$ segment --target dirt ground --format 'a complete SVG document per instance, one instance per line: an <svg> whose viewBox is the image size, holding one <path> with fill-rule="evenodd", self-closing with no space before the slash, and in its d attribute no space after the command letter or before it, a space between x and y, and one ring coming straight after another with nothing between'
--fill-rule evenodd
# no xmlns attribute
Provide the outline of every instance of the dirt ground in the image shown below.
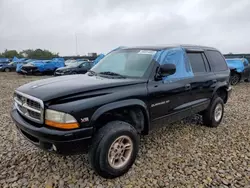
<svg viewBox="0 0 250 188"><path fill-rule="evenodd" d="M156 131L149 135L141 138L141 144L139 154L135 163L129 172L124 176L111 180L104 179L96 175L90 167L86 155L81 155L65 157L47 153L38 149L21 136L17 132L9 114L11 108L13 103L12 96L15 89L21 85L34 80L46 78L47 77L26 76L21 76L14 73L0 73L0 120L0 187L45 187L49 188L54 187L129 187L147 187L151 188L156 187L230 187L250 188L250 182L250 83L241 83L233 88L233 91L229 101L226 105L224 118L222 124L217 128L210 128L206 127L201 124L201 119L198 115L168 126Z"/></svg>

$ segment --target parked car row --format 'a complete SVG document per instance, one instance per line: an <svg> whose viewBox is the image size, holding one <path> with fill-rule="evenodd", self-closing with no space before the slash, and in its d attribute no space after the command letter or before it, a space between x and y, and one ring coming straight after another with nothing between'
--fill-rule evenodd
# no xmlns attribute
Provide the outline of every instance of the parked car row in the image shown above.
<svg viewBox="0 0 250 188"><path fill-rule="evenodd" d="M12 61L6 58L0 58L0 71L5 72L15 71L20 74L51 74L57 76L75 74L83 74L85 73L93 67L93 65L97 64L104 56L105 55L101 54L93 61L91 61L87 59L71 59L64 61L64 59L62 58L54 58L50 60L44 60L24 59L26 58L19 59L15 57Z"/></svg>

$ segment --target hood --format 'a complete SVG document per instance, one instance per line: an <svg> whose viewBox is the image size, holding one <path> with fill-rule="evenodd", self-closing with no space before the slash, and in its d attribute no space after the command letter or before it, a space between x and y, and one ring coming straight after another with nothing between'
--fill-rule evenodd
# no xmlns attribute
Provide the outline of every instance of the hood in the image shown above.
<svg viewBox="0 0 250 188"><path fill-rule="evenodd" d="M74 70L78 67L62 67L60 68L59 68L55 71L63 71L68 70L66 71Z"/></svg>
<svg viewBox="0 0 250 188"><path fill-rule="evenodd" d="M33 63L28 63L22 66L27 67L33 66L31 67L36 66L42 66L45 64L42 62L31 62Z"/></svg>
<svg viewBox="0 0 250 188"><path fill-rule="evenodd" d="M48 101L53 99L71 95L74 94L79 94L85 92L113 87L114 87L137 84L141 83L145 83L147 81L144 79L133 79L129 78L125 79L115 79L105 78L97 76L79 75L69 75L71 76L66 76L50 78L37 81L31 82L20 87L16 90L35 97L40 99L44 101Z"/></svg>
<svg viewBox="0 0 250 188"><path fill-rule="evenodd" d="M239 73L243 72L245 68L244 65L243 61L240 59L227 59L226 61L228 66L231 70L234 69Z"/></svg>

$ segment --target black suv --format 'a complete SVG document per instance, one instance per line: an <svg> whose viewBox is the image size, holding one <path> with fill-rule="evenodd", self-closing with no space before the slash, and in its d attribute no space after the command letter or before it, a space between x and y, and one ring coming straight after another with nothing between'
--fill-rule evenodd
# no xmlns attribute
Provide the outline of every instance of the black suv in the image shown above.
<svg viewBox="0 0 250 188"><path fill-rule="evenodd" d="M181 46L149 47L125 47L116 49L107 55L87 73L83 75L75 75L50 78L29 83L17 88L14 94L14 106L11 115L20 133L35 145L47 151L63 154L89 153L89 161L96 172L104 178L113 178L126 173L135 161L139 147L140 135L145 135L158 126L160 120L165 120L165 124L174 122L197 113L202 114L204 125L211 127L217 127L222 120L224 112L224 105L227 101L230 93L229 78L230 71L223 56L218 50L208 47L179 45Z"/></svg>

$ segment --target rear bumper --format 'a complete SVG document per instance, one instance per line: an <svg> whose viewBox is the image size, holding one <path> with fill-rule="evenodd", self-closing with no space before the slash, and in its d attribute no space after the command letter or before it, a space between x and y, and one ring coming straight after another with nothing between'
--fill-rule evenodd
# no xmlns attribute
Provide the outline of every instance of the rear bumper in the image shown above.
<svg viewBox="0 0 250 188"><path fill-rule="evenodd" d="M35 125L32 125L29 121L25 119L18 113L16 109L11 110L11 116L16 125L19 132L27 139L36 146L46 151L60 154L65 155L69 155L82 153L86 153L91 143L92 138L92 134L93 128L86 128L71 130L59 130L48 128L43 126L39 127Z"/></svg>

